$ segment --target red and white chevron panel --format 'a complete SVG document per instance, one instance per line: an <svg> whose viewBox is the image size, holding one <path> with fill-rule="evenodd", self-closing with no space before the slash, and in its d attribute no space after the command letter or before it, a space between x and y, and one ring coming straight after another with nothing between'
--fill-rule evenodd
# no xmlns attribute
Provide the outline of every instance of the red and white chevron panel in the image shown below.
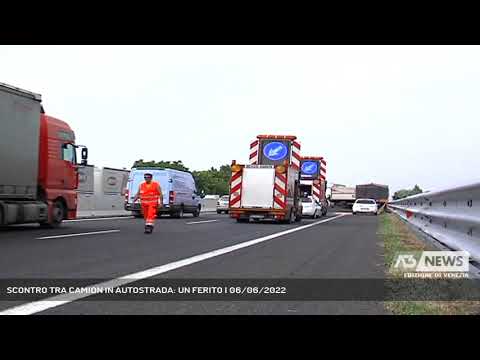
<svg viewBox="0 0 480 360"><path fill-rule="evenodd" d="M322 158L320 161L320 178L324 180L326 179L326 161Z"/></svg>
<svg viewBox="0 0 480 360"><path fill-rule="evenodd" d="M259 144L259 140L257 139L250 144L250 156L249 160L251 165L255 165L258 164L258 158Z"/></svg>
<svg viewBox="0 0 480 360"><path fill-rule="evenodd" d="M301 145L297 141L293 141L292 143L291 150L291 161L292 167L296 169L296 170L300 170L300 165L301 157L300 153Z"/></svg>
<svg viewBox="0 0 480 360"><path fill-rule="evenodd" d="M229 207L232 208L239 208L241 203L241 198L242 176L242 170L236 172L232 172L232 176L230 182L230 192Z"/></svg>
<svg viewBox="0 0 480 360"><path fill-rule="evenodd" d="M322 195L322 187L321 189L322 184L321 183L317 184L313 183L312 186L312 195L314 200L320 202L321 197L322 199L321 193Z"/></svg>
<svg viewBox="0 0 480 360"><path fill-rule="evenodd" d="M285 174L281 174L276 172L275 174L274 195L274 209L284 209L286 208L287 186L287 178Z"/></svg>

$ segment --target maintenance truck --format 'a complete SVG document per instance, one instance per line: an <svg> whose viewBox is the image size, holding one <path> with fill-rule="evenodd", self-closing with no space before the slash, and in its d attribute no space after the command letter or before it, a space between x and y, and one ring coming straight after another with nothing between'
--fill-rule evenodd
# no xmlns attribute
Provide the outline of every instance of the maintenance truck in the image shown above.
<svg viewBox="0 0 480 360"><path fill-rule="evenodd" d="M79 181L76 152L77 148L82 147L82 164L87 165L88 151L86 147L75 145L75 134L67 123L45 114L41 102L41 95L5 84L0 83L0 169L0 226L23 223L38 223L43 227L58 227L64 219L75 219L77 210L77 189Z"/></svg>
<svg viewBox="0 0 480 360"><path fill-rule="evenodd" d="M247 222L251 219L255 221L266 219L274 220L278 222L291 223L302 220L302 205L300 197L300 145L296 140L296 136L286 135L260 135L250 144L250 163L246 165L237 164L234 159L231 164L232 174L230 181L229 210L230 217L234 218L239 222Z"/></svg>
<svg viewBox="0 0 480 360"><path fill-rule="evenodd" d="M326 177L326 162L323 157L303 156L301 162L301 169L300 192L302 197L306 198L311 196L314 202L321 205L321 216L326 216L328 209L328 203L326 197L326 188L327 184Z"/></svg>

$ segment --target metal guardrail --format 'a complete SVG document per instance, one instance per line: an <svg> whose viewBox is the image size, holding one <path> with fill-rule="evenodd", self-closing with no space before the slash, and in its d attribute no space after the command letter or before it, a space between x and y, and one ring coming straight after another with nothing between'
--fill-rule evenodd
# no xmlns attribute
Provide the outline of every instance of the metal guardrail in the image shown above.
<svg viewBox="0 0 480 360"><path fill-rule="evenodd" d="M456 250L468 251L473 260L480 262L480 183L472 184L438 191L419 194L388 203L388 208L396 213L405 220L423 232L449 247Z"/></svg>

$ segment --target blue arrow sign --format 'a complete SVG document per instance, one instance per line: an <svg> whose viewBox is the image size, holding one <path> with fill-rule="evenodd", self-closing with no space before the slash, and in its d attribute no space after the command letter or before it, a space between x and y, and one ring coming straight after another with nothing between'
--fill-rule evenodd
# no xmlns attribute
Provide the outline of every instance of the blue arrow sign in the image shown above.
<svg viewBox="0 0 480 360"><path fill-rule="evenodd" d="M264 146L263 150L263 154L269 159L273 161L276 161L281 160L285 158L288 152L288 149L286 145L280 142L271 142Z"/></svg>
<svg viewBox="0 0 480 360"><path fill-rule="evenodd" d="M318 163L316 162L311 161L307 161L302 164L301 171L303 174L312 175L316 174L318 171Z"/></svg>

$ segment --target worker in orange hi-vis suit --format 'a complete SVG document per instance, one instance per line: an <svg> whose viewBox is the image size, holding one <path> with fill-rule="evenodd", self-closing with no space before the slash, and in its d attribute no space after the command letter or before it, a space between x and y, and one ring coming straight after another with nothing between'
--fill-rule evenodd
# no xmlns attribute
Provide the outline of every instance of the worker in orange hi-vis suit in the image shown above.
<svg viewBox="0 0 480 360"><path fill-rule="evenodd" d="M140 185L138 193L135 196L133 200L135 202L140 198L141 205L143 214L145 221L145 233L152 233L157 212L158 207L162 207L163 201L163 197L161 188L159 183L155 181L152 181L153 177L152 173L145 173L144 176L145 181Z"/></svg>

